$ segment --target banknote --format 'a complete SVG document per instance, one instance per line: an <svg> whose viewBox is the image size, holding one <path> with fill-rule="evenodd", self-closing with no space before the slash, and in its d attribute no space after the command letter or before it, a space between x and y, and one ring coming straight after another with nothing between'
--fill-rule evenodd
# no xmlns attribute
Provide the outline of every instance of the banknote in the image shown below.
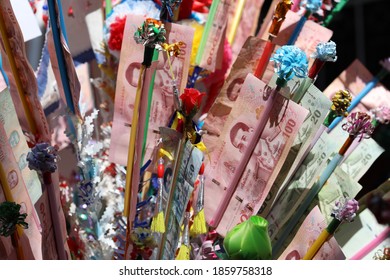
<svg viewBox="0 0 390 280"><path fill-rule="evenodd" d="M359 181L362 177L376 160L384 151L384 150L376 141L371 138L367 139L363 139L359 143L356 138L353 144L347 151L344 159L341 164L341 166L346 173L354 180ZM345 140L348 136L348 133L342 129L342 126L345 122L345 120L339 123L329 134L333 143L336 147L338 148L334 150L334 154L342 146ZM357 144L356 146L352 146L355 144Z"/></svg>
<svg viewBox="0 0 390 280"><path fill-rule="evenodd" d="M16 159L19 169L23 177L29 195L32 203L35 204L42 194L41 184L36 171L29 169L26 159L27 154L30 150L24 138L25 137L19 124L15 109L9 90L6 88L0 92L0 118L3 123L6 135L8 136L9 142L12 148L13 153Z"/></svg>
<svg viewBox="0 0 390 280"><path fill-rule="evenodd" d="M164 245L164 249L162 253L162 259L172 260L174 258L180 235L181 227L183 221L186 208L193 190L194 183L196 179L203 160L203 152L196 148L188 141L187 141L184 148L177 176L176 183L171 191L171 198L168 205L168 209L169 213L167 218L168 220L168 230L166 233Z"/></svg>
<svg viewBox="0 0 390 280"><path fill-rule="evenodd" d="M355 198L358 193L363 187L356 181L351 179L351 178L341 167L337 167L321 190L318 195L318 204L324 217L328 225L332 219L331 214L336 202L344 198L350 199Z"/></svg>
<svg viewBox="0 0 390 280"><path fill-rule="evenodd" d="M341 247L343 252L347 258L350 258L358 252L362 248L369 243L374 239L382 232L386 229L386 226L378 223L375 217L369 209L364 209L354 220L354 222L342 224L335 233L335 237ZM380 249L382 250L386 247L390 247L390 236L380 244L363 258L365 260L372 260L376 252Z"/></svg>
<svg viewBox="0 0 390 280"><path fill-rule="evenodd" d="M217 143L209 143L210 138L204 140L206 146L212 144L219 148L212 151L210 155L210 160L206 162L205 207L206 217L211 224L217 225L230 201L237 186L245 186L250 189L255 185L261 185L255 192L261 190L252 201L244 201L252 204L251 209L259 208L269 188L267 183L278 171L278 163L280 159L284 160L283 152L286 144L286 139L291 139L290 146L294 137L289 138L296 133L305 116L308 112L293 102L288 102L281 94L276 94L273 106L268 96L270 88L251 74L248 74L236 103L225 122L225 127L219 138ZM247 149L251 144L255 148L251 156L252 150ZM260 136L260 140L254 139L256 132ZM273 113L268 116L265 112L271 109ZM257 130L265 128L262 134ZM252 162L245 167L247 161ZM245 181L238 183L240 179Z"/></svg>
<svg viewBox="0 0 390 280"><path fill-rule="evenodd" d="M11 94L20 124L23 130L31 133L34 137L38 137L37 141L50 141L50 130L44 113L38 97L38 88L34 72L27 58L23 36L20 28L13 11L12 6L9 0L0 1L0 11L4 20L9 42L12 50L12 54L7 54L14 59L21 85L19 90L23 93L31 106L27 105L32 116L38 135L29 128L31 128L27 120L25 112L18 91L15 76L12 72L11 67L4 48L4 44L1 44L1 49L3 60L3 65L5 72L9 78Z"/></svg>
<svg viewBox="0 0 390 280"><path fill-rule="evenodd" d="M299 229L296 234L294 238L284 252L279 256L278 260L299 260L303 258L307 251L317 238L320 234L323 229L326 228L327 224L325 220L318 207L315 207L306 217L304 221ZM344 260L345 256L339 245L333 236L329 241L325 242L319 250L313 259L316 260Z"/></svg>
<svg viewBox="0 0 390 280"><path fill-rule="evenodd" d="M275 179L280 170L297 133L307 113L302 107L292 102L288 102L284 97L280 95L271 114L279 114L279 116L270 116L270 120L267 124L251 157L243 173L236 189L225 211L222 219L217 229L218 233L224 236L233 226L247 219L259 210L264 202ZM281 120L275 125L272 124L272 118ZM244 85L242 90L246 90ZM284 108L279 110L275 108Z"/></svg>
<svg viewBox="0 0 390 280"><path fill-rule="evenodd" d="M351 92L352 96L356 96L365 86L373 77L373 76L361 62L357 58L331 83L328 86L324 91L324 94L330 98L334 95L334 93L341 89L346 89ZM370 110L380 106L385 106L390 107L390 91L379 82L361 101L355 108L352 112L357 111L361 111L366 112Z"/></svg>
<svg viewBox="0 0 390 280"><path fill-rule="evenodd" d="M141 45L137 45L133 38L134 33L144 20L144 17L136 15L131 15L127 17L123 40L123 45L118 72L115 99L115 108L113 122L113 128L110 149L110 161L122 165L126 165L127 161L127 151L131 128L135 95L138 84L139 71L144 53L144 47ZM155 140L158 136L159 127L167 125L174 110L174 104L171 73L168 58L165 53L160 53L156 73L153 96L149 121L148 139L146 144L147 148L145 158L149 158L151 152L154 147ZM178 57L171 57L172 70L175 76L179 92L183 91L186 85L194 31L191 27L170 23L164 23L167 33L166 37L169 44L180 41L184 43L182 50L182 54Z"/></svg>
<svg viewBox="0 0 390 280"><path fill-rule="evenodd" d="M23 230L25 235L26 235L30 242L29 248L23 248L23 250L34 252L29 258L36 259L41 259L42 257L40 245L42 238L37 225L39 224L35 210L30 198L17 162L13 153L11 145L3 124L3 119L1 119L0 126L0 162L2 173L4 172L6 182L2 182L1 188L5 198L9 201L13 201L21 205L21 212L27 214L26 221L29 225L28 229ZM8 190L10 193L10 197L6 197Z"/></svg>
<svg viewBox="0 0 390 280"><path fill-rule="evenodd" d="M316 144L306 157L290 182L275 202L270 211L266 217L269 223L269 233L271 240L275 239L279 231L292 215L298 207L309 190L316 180L320 173L325 167L329 156L333 152L334 148L328 134L323 134Z"/></svg>
<svg viewBox="0 0 390 280"><path fill-rule="evenodd" d="M371 138L367 139L363 139L352 153L348 155L344 161L341 165L341 167L353 180L359 181L372 165L375 161L384 151L384 150L376 141Z"/></svg>
<svg viewBox="0 0 390 280"><path fill-rule="evenodd" d="M199 60L198 56L196 60L200 67L209 71L213 72L217 69L220 69L222 65L223 54L223 50L227 25L228 19L227 14L232 1L233 0L219 0L216 9L215 15L212 22L207 39L205 43L203 53Z"/></svg>
<svg viewBox="0 0 390 280"><path fill-rule="evenodd" d="M241 18L237 27L236 33L232 46L231 44L232 52L232 59L234 62L238 54L249 36L254 36L258 22L260 11L263 5L264 0L246 0L243 9ZM228 18L233 19L236 9L238 1L232 1L228 13ZM232 20L228 20L227 27L227 34L229 34L231 30L232 26Z"/></svg>
<svg viewBox="0 0 390 280"><path fill-rule="evenodd" d="M209 144L217 142L213 140L218 138L224 128L225 122L233 107L239 94L243 83L248 73L253 73L257 61L260 56L265 44L266 43L259 38L251 36L246 41L233 65L231 70L218 96L212 104L208 104L205 106L210 108L206 119L205 120L204 128L208 133L203 136L205 141L209 138ZM209 151L214 150L214 145L207 146Z"/></svg>
<svg viewBox="0 0 390 280"><path fill-rule="evenodd" d="M291 177L296 171L302 161L311 142L330 109L331 102L316 86L311 85L301 101L300 105L307 109L309 113L301 126L284 163L267 197L267 206L262 208L262 210L258 214L266 216L269 211L271 206L277 197L283 190L287 183L290 181ZM287 87L283 89L285 95L290 96L294 94L302 81L298 78L294 78L288 82ZM268 83L272 88L275 84L275 80L274 78Z"/></svg>

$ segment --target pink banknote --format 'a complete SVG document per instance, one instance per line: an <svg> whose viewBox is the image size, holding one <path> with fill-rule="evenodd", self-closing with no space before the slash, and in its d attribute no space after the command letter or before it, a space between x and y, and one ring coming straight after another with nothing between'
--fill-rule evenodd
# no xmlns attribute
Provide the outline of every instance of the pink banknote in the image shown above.
<svg viewBox="0 0 390 280"><path fill-rule="evenodd" d="M253 211L259 210L285 158L286 153L291 145L295 135L307 114L307 110L292 102L288 102L283 96L277 94L273 106L267 96L271 88L249 73L232 110L226 118L224 128L219 137L203 139L206 145L215 147L210 154L210 162L206 160L205 207L206 218L211 225L217 226L222 217L223 223L218 229L220 234L224 234L228 229L252 215ZM253 140L255 147L248 164L242 174L237 167L245 160L247 148ZM265 128L259 140L253 138L254 133L263 122L265 122ZM268 106L272 106L270 115L263 114ZM235 180L239 182L238 186L234 184ZM235 201L239 201L239 207Z"/></svg>
<svg viewBox="0 0 390 280"><path fill-rule="evenodd" d="M279 260L299 260L303 258L307 251L317 238L320 234L323 229L327 226L325 220L318 207L316 206L309 214L305 219L294 238L284 252L280 255ZM344 260L345 256L342 251L335 238L333 237L324 244L315 256L313 260Z"/></svg>

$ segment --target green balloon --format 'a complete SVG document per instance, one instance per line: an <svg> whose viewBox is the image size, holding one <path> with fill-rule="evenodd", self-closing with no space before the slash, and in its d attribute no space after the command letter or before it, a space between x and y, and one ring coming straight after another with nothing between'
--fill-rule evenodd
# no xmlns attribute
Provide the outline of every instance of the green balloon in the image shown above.
<svg viewBox="0 0 390 280"><path fill-rule="evenodd" d="M271 241L268 234L268 221L260 216L251 216L248 220L236 226L230 231L227 234L223 242L223 246L229 258L233 260L268 260L272 259L272 250Z"/></svg>

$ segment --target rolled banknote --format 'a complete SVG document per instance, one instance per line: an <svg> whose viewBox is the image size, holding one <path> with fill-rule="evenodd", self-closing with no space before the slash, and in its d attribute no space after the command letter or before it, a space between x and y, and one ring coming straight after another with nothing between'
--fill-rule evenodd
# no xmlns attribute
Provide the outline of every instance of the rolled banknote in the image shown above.
<svg viewBox="0 0 390 280"><path fill-rule="evenodd" d="M137 28L144 21L144 17L137 15L131 15L127 17L125 28L117 79L115 99L115 107L110 152L110 161L126 166L127 156L128 140L130 136L132 118L139 71L143 54L143 49L137 45L133 39L133 35ZM158 138L159 127L167 125L174 110L174 99L172 87L172 80L168 58L165 53L160 53L155 78L155 84L149 120L148 136L146 145L147 151L144 158L149 158L155 143ZM191 27L170 23L165 23L164 25L167 31L167 42L172 43L182 41L183 43L182 54L178 57L171 57L172 69L175 76L179 92L183 91L186 85L194 31Z"/></svg>
<svg viewBox="0 0 390 280"><path fill-rule="evenodd" d="M318 207L315 207L306 217L304 221L293 239L283 253L279 256L278 260L298 260L302 259L304 255L320 234L321 232L327 225L324 217L321 213ZM344 260L345 256L342 251L335 238L333 236L329 241L325 242L313 259L316 260Z"/></svg>

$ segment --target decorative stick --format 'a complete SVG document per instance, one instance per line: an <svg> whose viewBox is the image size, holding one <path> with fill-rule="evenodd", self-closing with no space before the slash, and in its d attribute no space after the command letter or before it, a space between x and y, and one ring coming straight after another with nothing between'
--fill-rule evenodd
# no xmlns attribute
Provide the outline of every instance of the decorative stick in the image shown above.
<svg viewBox="0 0 390 280"><path fill-rule="evenodd" d="M313 200L320 191L341 161L343 157L355 138L367 138L372 133L373 129L370 118L366 113L359 112L357 113L353 113L348 117L347 122L343 125L343 129L347 131L349 135L345 142L338 152L329 163L319 178L310 189L308 194L301 204L290 219L284 228L280 237L273 246L273 255L276 257L290 233L291 233L297 224L301 217L309 207Z"/></svg>
<svg viewBox="0 0 390 280"><path fill-rule="evenodd" d="M381 66L382 64L382 69L378 73L372 80L368 82L361 92L353 99L350 105L347 110L348 113L352 111L360 102L377 84L379 82L390 72L390 57L380 62ZM338 125L337 124L343 119L341 117L337 117L331 124L328 129L328 133L329 132L334 128Z"/></svg>
<svg viewBox="0 0 390 280"><path fill-rule="evenodd" d="M261 56L256 67L254 74L257 78L261 79L263 76L275 46L272 42L274 38L276 38L280 30L280 28L285 19L287 13L290 9L292 4L292 0L281 0L277 5L273 16L271 25L269 31L268 30L269 35L268 40Z"/></svg>
<svg viewBox="0 0 390 280"><path fill-rule="evenodd" d="M166 31L162 22L157 20L148 18L137 30L134 35L134 38L136 42L145 46L144 59L141 66L135 100L129 143L126 178L125 194L124 211L123 215L129 218L130 209L136 205L131 205L131 186L136 142L138 122L139 120L139 109L143 84L144 74L145 70L151 66L154 50L157 44L164 43ZM128 231L131 229L131 220L127 227ZM133 186L138 192L138 184L137 186Z"/></svg>
<svg viewBox="0 0 390 280"><path fill-rule="evenodd" d="M232 22L230 31L227 37L229 44L232 45L234 41L238 27L240 23L242 15L246 2L246 0L238 0L238 2L235 7L235 11L234 16Z"/></svg>
<svg viewBox="0 0 390 280"><path fill-rule="evenodd" d="M301 17L287 43L287 45L294 45L304 25L308 19L311 15L313 13L320 9L322 5L322 0L307 0L303 2L301 2L301 6L305 6L306 12L305 10L305 14Z"/></svg>
<svg viewBox="0 0 390 280"><path fill-rule="evenodd" d="M314 83L319 72L327 61L334 62L337 60L336 49L336 44L332 41L325 43L319 43L316 47L316 51L310 56L315 59L312 65L309 70L308 77L304 79L295 93L291 99L296 103L300 103L305 94L310 86Z"/></svg>
<svg viewBox="0 0 390 280"><path fill-rule="evenodd" d="M26 159L28 163L28 167L32 170L37 171L41 176L43 180L43 183L47 189L49 200L50 212L51 212L53 228L54 228L55 241L59 259L62 260L66 260L67 259L63 242L61 227L60 221L61 221L58 210L61 206L56 203L55 187L53 184L51 174L57 170L57 150L53 147L48 144L43 142L35 145L27 155Z"/></svg>
<svg viewBox="0 0 390 280"><path fill-rule="evenodd" d="M199 46L195 59L195 66L191 75L188 80L187 87L188 88L193 88L195 85L197 79L202 70L203 69L199 66L203 56L205 48L214 19L216 14L217 8L221 0L213 0L210 9L208 16Z"/></svg>
<svg viewBox="0 0 390 280"><path fill-rule="evenodd" d="M333 19L335 15L341 11L348 2L350 0L340 0L337 4L332 10L326 17L322 24L323 26L327 27Z"/></svg>
<svg viewBox="0 0 390 280"><path fill-rule="evenodd" d="M351 260L360 260L362 259L379 245L390 236L390 227L386 227L380 234L362 248L354 255L349 259Z"/></svg>
<svg viewBox="0 0 390 280"><path fill-rule="evenodd" d="M346 200L346 199L340 202L336 202L335 208L333 210L332 215L334 219L331 222L321 233L320 235L315 241L309 249L303 258L303 260L312 260L323 245L324 243L332 237L338 227L344 222L352 222L355 217L357 212L359 208L358 203L355 199Z"/></svg>

